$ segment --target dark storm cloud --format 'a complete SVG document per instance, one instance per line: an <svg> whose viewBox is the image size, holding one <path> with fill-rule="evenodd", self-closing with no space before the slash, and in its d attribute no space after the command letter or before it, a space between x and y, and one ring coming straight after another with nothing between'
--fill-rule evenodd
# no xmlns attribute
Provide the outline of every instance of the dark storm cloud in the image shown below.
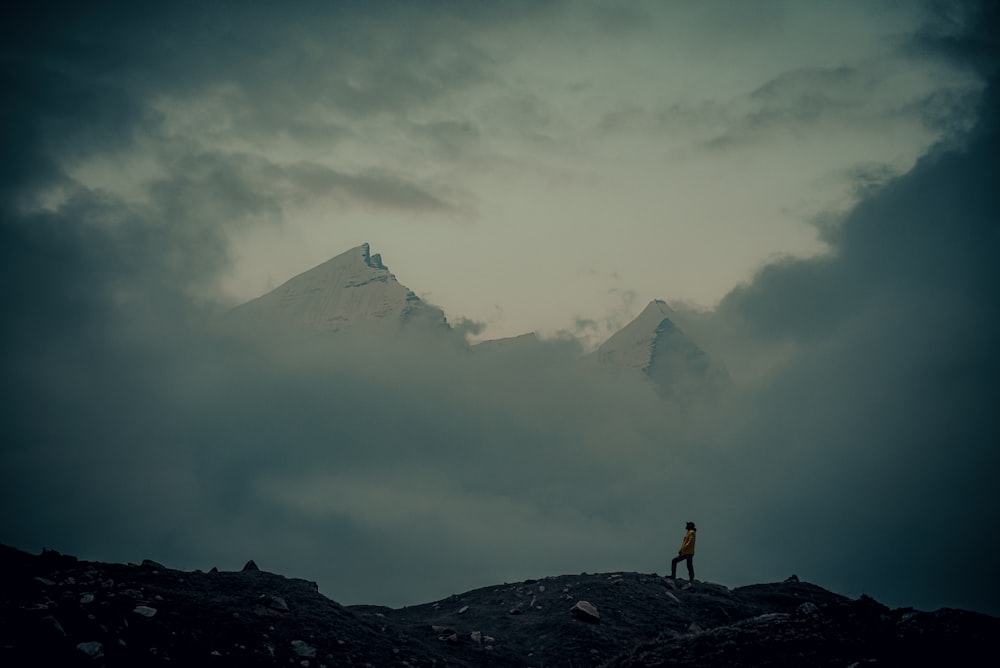
<svg viewBox="0 0 1000 668"><path fill-rule="evenodd" d="M144 7L141 13L126 5L97 12L72 5L56 8L33 4L5 23L0 57L5 94L3 187L15 189L8 194L21 200L64 181L67 169L84 164L90 156L123 155L130 151L151 152L169 172L163 180L177 179L178 190L191 178L182 170L193 162L219 161L223 153L231 153L228 169L239 170L243 156L217 145L233 138L257 144L283 137L310 147L320 142L330 146L351 135L344 120L364 115L405 113L488 77L489 59L464 37L477 22L491 20L489 14L394 11L381 2L362 5L330 4L317 13L304 6L278 11L222 5L189 10L177 4ZM447 209L433 194L397 175L364 173L353 169L328 173L327 183L356 201L421 210ZM200 110L202 118L191 128L176 128L171 109ZM313 184L316 170L284 169L282 178L304 173ZM216 170L216 180L240 180ZM249 190L246 207L260 203Z"/></svg>
<svg viewBox="0 0 1000 668"><path fill-rule="evenodd" d="M867 126L915 118L931 129L956 131L960 129L967 129L979 91L971 82L962 82L909 102L904 90L899 101L881 92L899 85L878 63L866 63L861 65L826 68L811 67L784 72L737 100L725 114L729 116L735 115L724 132L706 142L707 147L715 149L773 140L780 136L818 133L824 125L842 125L847 124Z"/></svg>
<svg viewBox="0 0 1000 668"><path fill-rule="evenodd" d="M805 563L830 582L860 585L877 596L927 607L947 597L956 605L998 611L1000 584L994 569L1000 545L989 528L1000 522L1000 509L991 475L1000 463L995 445L1000 439L995 415L1000 362L994 343L1000 335L1000 322L995 307L1000 270L995 260L1000 249L1000 208L992 168L1000 154L995 69L973 130L962 150L935 149L911 171L870 192L838 225L825 228L831 252L817 259L790 259L765 266L750 283L731 292L711 317L727 342L716 341L735 370L749 379L743 418L732 441L746 474L733 483L747 501L740 511L749 514L739 533L748 561L770 562L774 576ZM773 360L769 373L753 367L760 358Z"/></svg>

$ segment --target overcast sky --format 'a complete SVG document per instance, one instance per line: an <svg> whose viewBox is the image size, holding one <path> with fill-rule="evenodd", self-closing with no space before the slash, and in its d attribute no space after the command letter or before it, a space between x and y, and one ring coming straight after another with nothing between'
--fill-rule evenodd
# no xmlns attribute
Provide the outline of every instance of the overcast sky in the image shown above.
<svg viewBox="0 0 1000 668"><path fill-rule="evenodd" d="M326 594L343 602L412 603L508 579L587 570L663 570L689 518L703 527L697 563L707 579L734 585L798 575L852 596L866 591L896 605L957 606L1000 612L997 542L997 360L996 3L877 2L294 3L294 8L180 2L34 8L0 26L0 72L4 88L0 133L0 276L6 289L2 331L3 541L34 551L44 545L98 559L156 559L178 567L237 567L250 557L271 570L318 580ZM366 240L404 284L489 338L537 330L552 338L543 349L496 367L484 360L458 365L437 348L321 350L241 338L208 325L214 315ZM678 414L628 378L599 387L580 377L572 358L623 324L655 297L684 312L684 328L730 368L736 390L724 405Z"/></svg>

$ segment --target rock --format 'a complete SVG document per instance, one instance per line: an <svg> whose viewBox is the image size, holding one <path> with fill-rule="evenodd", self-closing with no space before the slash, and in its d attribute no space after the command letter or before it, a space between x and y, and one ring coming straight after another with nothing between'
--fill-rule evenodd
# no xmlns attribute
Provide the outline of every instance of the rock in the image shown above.
<svg viewBox="0 0 1000 668"><path fill-rule="evenodd" d="M76 645L76 649L78 650L91 659L96 659L104 657L102 643L95 641L90 641L88 642L83 642Z"/></svg>
<svg viewBox="0 0 1000 668"><path fill-rule="evenodd" d="M797 575L793 574L792 575L785 579L784 582L788 583L792 583L799 582L800 580Z"/></svg>
<svg viewBox="0 0 1000 668"><path fill-rule="evenodd" d="M301 640L292 640L291 645L293 650L298 656L303 657L311 658L316 656L316 649L305 642Z"/></svg>
<svg viewBox="0 0 1000 668"><path fill-rule="evenodd" d="M134 608L133 613L149 618L151 618L157 614L157 609L147 606L141 605Z"/></svg>
<svg viewBox="0 0 1000 668"><path fill-rule="evenodd" d="M469 607L470 606L466 605L464 606L458 610L458 614L464 614L467 610L468 612Z"/></svg>
<svg viewBox="0 0 1000 668"><path fill-rule="evenodd" d="M819 612L819 608L814 603L810 602L803 602L796 610L796 614L800 616L808 616L813 615Z"/></svg>
<svg viewBox="0 0 1000 668"><path fill-rule="evenodd" d="M259 569L255 562L251 559L246 563L242 569L243 572L252 571L259 571Z"/></svg>
<svg viewBox="0 0 1000 668"><path fill-rule="evenodd" d="M144 559L141 563L141 567L149 568L162 570L166 568L161 564L152 560L148 559Z"/></svg>
<svg viewBox="0 0 1000 668"><path fill-rule="evenodd" d="M48 587L55 586L56 583L53 581L45 578L39 577L35 577L35 581L36 581Z"/></svg>
<svg viewBox="0 0 1000 668"><path fill-rule="evenodd" d="M456 631L450 628L437 626L435 625L433 630L439 632L438 639L440 641L450 643L458 643L458 636Z"/></svg>
<svg viewBox="0 0 1000 668"><path fill-rule="evenodd" d="M63 638L67 637L65 630L55 617L48 615L41 620L55 633L51 635L56 635Z"/></svg>
<svg viewBox="0 0 1000 668"><path fill-rule="evenodd" d="M603 665L607 668L635 668L639 666L786 665L977 665L977 656L989 656L1000 633L1000 619L966 611L917 612L912 609L890 609L867 596L853 600L805 582L776 582L733 588L702 581L689 591L674 591L658 577L640 573L599 573L584 577L566 575L529 585L518 582L458 594L431 604L395 609L374 605L343 606L314 592L312 583L267 572L241 574L235 569L215 575L118 564L108 565L88 562L41 564L38 557L0 548L0 665L219 665L342 666L551 665ZM526 606L536 597L542 611ZM35 577L56 582L51 587Z"/></svg>
<svg viewBox="0 0 1000 668"><path fill-rule="evenodd" d="M596 607L587 601L581 600L575 603L570 610L575 617L580 620L592 623L598 623L600 620L600 615Z"/></svg>

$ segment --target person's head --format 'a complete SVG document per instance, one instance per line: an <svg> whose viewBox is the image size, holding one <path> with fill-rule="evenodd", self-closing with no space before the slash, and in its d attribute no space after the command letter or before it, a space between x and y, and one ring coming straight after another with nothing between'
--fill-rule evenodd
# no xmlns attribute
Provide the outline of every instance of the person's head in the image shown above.
<svg viewBox="0 0 1000 668"><path fill-rule="evenodd" d="M696 527L694 522L687 521L686 526L686 530L696 530Z"/></svg>

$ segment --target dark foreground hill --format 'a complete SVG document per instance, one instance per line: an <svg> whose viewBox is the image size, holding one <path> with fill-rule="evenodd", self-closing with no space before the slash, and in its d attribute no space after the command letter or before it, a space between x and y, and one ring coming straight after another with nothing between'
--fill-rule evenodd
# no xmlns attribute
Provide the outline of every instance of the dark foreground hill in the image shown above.
<svg viewBox="0 0 1000 668"><path fill-rule="evenodd" d="M147 560L140 565L87 562L46 550L37 556L0 545L0 666L125 666L523 666L783 666L996 665L1000 618L947 608L932 613L889 608L868 597L852 600L798 580L729 589L709 582L675 590L654 574L625 573L568 575L486 587L432 603L396 609L373 606L342 606L320 594L314 583L260 571L250 562L242 572L180 572Z"/></svg>

